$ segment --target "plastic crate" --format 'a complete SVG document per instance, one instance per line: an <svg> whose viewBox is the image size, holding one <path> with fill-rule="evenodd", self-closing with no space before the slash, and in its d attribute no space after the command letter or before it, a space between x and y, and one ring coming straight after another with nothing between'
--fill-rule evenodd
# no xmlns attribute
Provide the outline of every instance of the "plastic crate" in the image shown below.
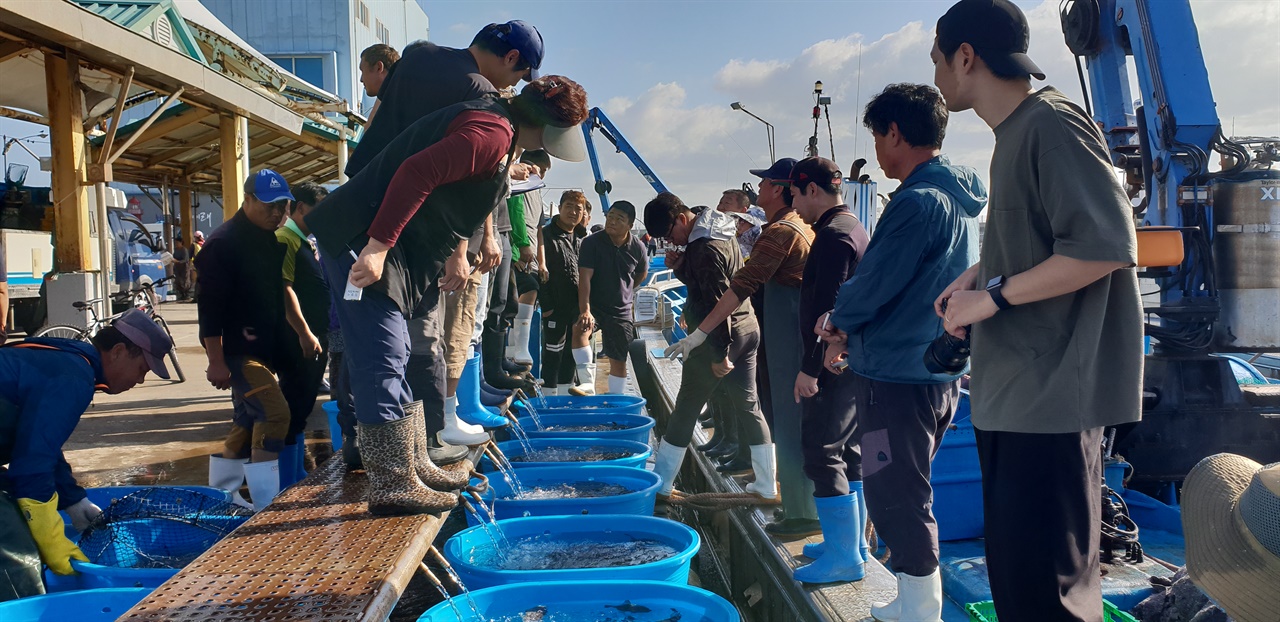
<svg viewBox="0 0 1280 622"><path fill-rule="evenodd" d="M966 605L965 609L969 616L970 622L997 622L993 601L982 601ZM1110 602L1103 600L1104 612L1103 622L1138 622L1136 618L1120 610Z"/></svg>

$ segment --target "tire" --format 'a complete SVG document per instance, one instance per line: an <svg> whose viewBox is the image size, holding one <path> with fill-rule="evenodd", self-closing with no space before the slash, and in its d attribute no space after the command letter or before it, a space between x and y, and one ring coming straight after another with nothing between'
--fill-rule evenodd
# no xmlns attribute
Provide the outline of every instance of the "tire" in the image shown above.
<svg viewBox="0 0 1280 622"><path fill-rule="evenodd" d="M177 379L172 379L173 382L180 383L185 382L186 378L178 360L176 343L168 326L166 321L158 315L154 315L153 319L165 332L170 338L173 345L167 356L173 367Z"/></svg>
<svg viewBox="0 0 1280 622"><path fill-rule="evenodd" d="M90 338L84 329L78 327L67 325L53 325L37 331L32 337L63 338L90 342Z"/></svg>

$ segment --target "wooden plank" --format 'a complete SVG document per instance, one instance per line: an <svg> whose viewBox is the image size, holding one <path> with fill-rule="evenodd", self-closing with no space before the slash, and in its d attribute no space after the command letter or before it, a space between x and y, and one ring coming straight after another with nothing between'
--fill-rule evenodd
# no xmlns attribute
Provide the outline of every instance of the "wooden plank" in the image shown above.
<svg viewBox="0 0 1280 622"><path fill-rule="evenodd" d="M53 165L51 180L54 211L54 240L55 256L59 270L65 272L91 270L91 261L89 239L88 196L85 184L86 154L80 94L76 86L79 74L79 60L73 53L64 58L51 54L45 54L45 65L49 119L49 128Z"/></svg>
<svg viewBox="0 0 1280 622"><path fill-rule="evenodd" d="M175 131L201 121L211 115L207 110L193 107L178 114L156 121L134 142L133 146L140 147L148 142L164 137Z"/></svg>
<svg viewBox="0 0 1280 622"><path fill-rule="evenodd" d="M20 55L32 49L23 41L8 41L0 42L0 64L10 59Z"/></svg>
<svg viewBox="0 0 1280 622"><path fill-rule="evenodd" d="M142 167L149 168L170 160L180 161L184 157L206 149L212 144L218 141L221 132L220 128L215 127L208 131L170 147L163 148L143 161Z"/></svg>
<svg viewBox="0 0 1280 622"><path fill-rule="evenodd" d="M219 118L221 134L220 142L222 201L225 221L233 217L238 210L244 198L243 188L246 177L240 161L241 155L246 147L246 137L242 133L239 115L223 115Z"/></svg>
<svg viewBox="0 0 1280 622"><path fill-rule="evenodd" d="M182 184L179 188L179 202L181 225L181 236L190 252L192 242L194 238L195 224L196 215L193 204L193 193L188 180L182 180Z"/></svg>

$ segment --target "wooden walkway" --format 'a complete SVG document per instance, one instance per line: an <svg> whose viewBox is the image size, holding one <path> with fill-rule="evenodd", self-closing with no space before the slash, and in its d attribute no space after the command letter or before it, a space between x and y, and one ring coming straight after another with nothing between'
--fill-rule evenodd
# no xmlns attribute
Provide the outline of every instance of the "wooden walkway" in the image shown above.
<svg viewBox="0 0 1280 622"><path fill-rule="evenodd" d="M364 472L347 473L341 457L336 455L301 482L281 493L274 502L177 574L117 620L124 621L209 622L251 621L296 622L385 621L421 563L446 516L422 515L377 518L369 514L363 498L368 479Z"/></svg>

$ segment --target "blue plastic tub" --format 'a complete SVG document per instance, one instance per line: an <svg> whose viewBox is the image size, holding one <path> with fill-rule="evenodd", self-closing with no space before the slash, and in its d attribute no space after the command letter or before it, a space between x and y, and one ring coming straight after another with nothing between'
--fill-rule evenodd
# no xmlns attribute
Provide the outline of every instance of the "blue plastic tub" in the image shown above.
<svg viewBox="0 0 1280 622"><path fill-rule="evenodd" d="M644 468L648 459L652 452L649 444L628 440L606 439L585 439L581 440L549 438L545 439L532 439L528 442L534 451L549 449L576 449L583 450L598 448L611 452L630 451L630 456L611 460L572 462L539 462L510 460L515 457L524 455L525 449L519 440L501 442L496 445L504 455L511 461L511 465L516 468L556 467L594 465ZM481 471L491 472L496 470L487 456L481 460Z"/></svg>
<svg viewBox="0 0 1280 622"><path fill-rule="evenodd" d="M548 618L559 614L565 619L597 620L602 611L615 615L618 620L627 619L626 610L640 606L661 614L646 619L677 619L671 610L678 612L680 620L692 622L735 622L742 619L733 605L719 596L698 588L666 582L644 581L586 581L582 582L530 582L494 587L472 592L471 597L484 619L514 617L535 607L547 607ZM431 608L419 618L417 622L458 622L454 606L465 612L470 611L466 596L459 596Z"/></svg>
<svg viewBox="0 0 1280 622"><path fill-rule="evenodd" d="M532 397L531 400L539 415L592 413L596 414L613 413L621 413L643 415L646 402L643 397L631 395L605 394L606 395L581 396L561 395L542 398ZM514 404L522 416L529 416L528 404L523 400L517 400Z"/></svg>
<svg viewBox="0 0 1280 622"><path fill-rule="evenodd" d="M650 471L630 467L583 465L566 467L562 466L521 469L515 473L524 489L585 481L620 485L632 492L614 496L542 499L526 499L502 498L511 494L511 487L501 475L490 476L488 489L483 495L486 505L493 507L498 520L531 516L555 516L585 514L620 514L652 516L657 493L661 485L661 477ZM469 524L477 525L474 514L467 512Z"/></svg>
<svg viewBox="0 0 1280 622"><path fill-rule="evenodd" d="M117 588L113 589L98 589L68 592L24 598L0 603L0 620L7 622L62 622L68 620L79 622L113 622L152 592L152 588Z"/></svg>
<svg viewBox="0 0 1280 622"><path fill-rule="evenodd" d="M151 519L112 522L111 527L116 533L117 540L98 556L94 563L73 561L72 566L78 571L77 575L61 576L45 571L46 589L51 592L102 588L156 588L180 570L175 568L133 568L143 562L135 548L141 549L147 555L169 557L197 557L222 538L218 533L173 520ZM211 523L221 523L222 530L229 531L244 523L249 517L207 517L201 520ZM92 556L98 552L87 553Z"/></svg>
<svg viewBox="0 0 1280 622"><path fill-rule="evenodd" d="M89 488L85 489L87 499L103 510L107 509L114 501L133 493L154 488L161 488L192 491L212 498L231 502L232 496L230 492L211 487L194 486L117 486ZM65 524L65 532L68 539L74 542L78 540L80 534L73 527L69 516L64 512L59 512Z"/></svg>
<svg viewBox="0 0 1280 622"><path fill-rule="evenodd" d="M337 401L333 400L329 400L322 404L322 408L327 417L332 449L335 453L342 448L342 436L341 427L338 420L339 409Z"/></svg>
<svg viewBox="0 0 1280 622"><path fill-rule="evenodd" d="M627 440L648 444L650 430L654 427L655 421L649 416L618 413L600 413L590 411L577 414L540 414L540 420L545 427L562 426L586 426L606 424L618 424L622 429L598 431L556 431L537 428L531 416L518 417L518 422L530 438L559 438L580 440L593 438Z"/></svg>
<svg viewBox="0 0 1280 622"><path fill-rule="evenodd" d="M951 428L947 431L937 454L933 460L930 479L934 497L933 512L937 521L939 541L950 541L981 537L984 532L984 524L981 471L979 466L974 428L969 420L969 403L967 391L962 391L956 414Z"/></svg>
<svg viewBox="0 0 1280 622"><path fill-rule="evenodd" d="M483 527L472 527L456 534L448 540L443 553L468 588L472 590L513 583L535 581L650 580L687 584L692 559L699 549L700 539L696 531L680 522L649 516L619 515L577 515L571 516L516 518L498 522L508 540L544 535L575 543L596 542L627 542L639 539L654 540L674 548L677 552L673 557L647 564L601 568L510 571L473 563L471 553L474 548L492 546L492 542Z"/></svg>

